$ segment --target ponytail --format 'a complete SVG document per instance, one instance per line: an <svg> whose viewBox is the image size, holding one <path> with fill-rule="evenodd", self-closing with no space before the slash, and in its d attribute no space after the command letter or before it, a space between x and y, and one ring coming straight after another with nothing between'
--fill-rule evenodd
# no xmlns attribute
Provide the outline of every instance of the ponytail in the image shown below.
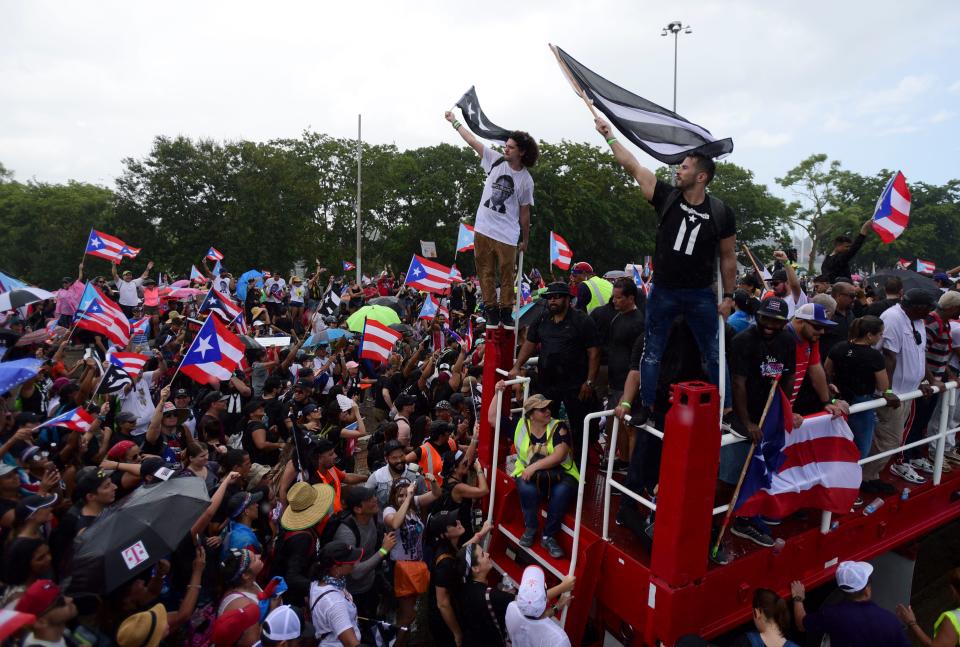
<svg viewBox="0 0 960 647"><path fill-rule="evenodd" d="M868 335L880 333L884 330L884 323L879 317L871 315L866 315L853 320L850 325L848 333L848 340L853 341L860 339Z"/></svg>

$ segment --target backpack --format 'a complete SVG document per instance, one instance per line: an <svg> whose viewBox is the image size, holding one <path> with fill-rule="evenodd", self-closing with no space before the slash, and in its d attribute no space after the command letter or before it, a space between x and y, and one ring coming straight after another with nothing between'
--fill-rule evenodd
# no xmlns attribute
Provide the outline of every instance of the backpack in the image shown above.
<svg viewBox="0 0 960 647"><path fill-rule="evenodd" d="M213 644L212 638L214 622L217 616L216 602L211 602L201 608L194 611L184 629L184 640L183 644L187 647L208 647Z"/></svg>
<svg viewBox="0 0 960 647"><path fill-rule="evenodd" d="M324 546L332 541L339 527L345 524L352 532L354 536L355 546L360 547L362 541L359 527L352 515L350 510L343 510L330 516L319 537L320 545ZM385 532L383 526L375 520L371 522L376 523L377 533L376 543L377 547L381 546Z"/></svg>
<svg viewBox="0 0 960 647"><path fill-rule="evenodd" d="M317 540L316 534L310 529L304 530L293 530L284 532L274 544L272 556L271 572L281 575L285 575L287 566L287 556L285 552L285 543L294 536L306 534L311 536L313 540L310 544L306 552L306 557L316 556Z"/></svg>

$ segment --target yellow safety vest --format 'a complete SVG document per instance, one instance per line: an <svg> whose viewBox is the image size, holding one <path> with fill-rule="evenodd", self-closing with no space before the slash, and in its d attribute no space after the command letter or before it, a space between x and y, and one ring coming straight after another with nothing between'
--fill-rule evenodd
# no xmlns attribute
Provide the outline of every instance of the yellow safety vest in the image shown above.
<svg viewBox="0 0 960 647"><path fill-rule="evenodd" d="M528 465L531 435L528 430L527 418L522 418L515 429L514 444L517 451L517 459L512 476L516 477L520 476ZM565 473L579 480L579 471L571 456L572 450L568 450L567 455L559 466L563 469ZM547 424L546 440L548 455L552 454L554 450L553 435L561 421L553 419Z"/></svg>
<svg viewBox="0 0 960 647"><path fill-rule="evenodd" d="M935 623L934 628L934 638L937 634L940 626L944 619L948 619L953 626L959 637L960 635L960 609L954 609L956 610L946 611L942 613ZM959 640L957 644L960 644Z"/></svg>
<svg viewBox="0 0 960 647"><path fill-rule="evenodd" d="M600 277L594 276L584 281L590 291L591 298L587 306L588 314L598 307L602 306L609 302L612 295L613 285L608 281Z"/></svg>

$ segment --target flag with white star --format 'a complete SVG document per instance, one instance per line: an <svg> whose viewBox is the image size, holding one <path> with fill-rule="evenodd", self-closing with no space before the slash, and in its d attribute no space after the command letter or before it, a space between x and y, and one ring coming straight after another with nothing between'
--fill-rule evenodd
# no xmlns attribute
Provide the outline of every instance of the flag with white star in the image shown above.
<svg viewBox="0 0 960 647"><path fill-rule="evenodd" d="M183 358L179 371L199 383L208 384L213 380L228 380L236 369L244 355L244 343L216 317L208 317L200 329Z"/></svg>
<svg viewBox="0 0 960 647"><path fill-rule="evenodd" d="M440 294L446 293L449 289L451 281L450 274L451 268L427 259L414 254L405 276L405 284L422 291Z"/></svg>
<svg viewBox="0 0 960 647"><path fill-rule="evenodd" d="M130 247L120 239L98 231L91 228L84 254L103 258L118 264L125 257L133 258L139 253L140 249Z"/></svg>
<svg viewBox="0 0 960 647"><path fill-rule="evenodd" d="M198 309L198 313L213 312L217 313L227 325L232 323L241 312L241 308L232 301L231 299L215 289L210 289Z"/></svg>
<svg viewBox="0 0 960 647"><path fill-rule="evenodd" d="M475 89L473 85L469 90L465 93L456 104L461 110L464 120L471 131L475 134L490 141L504 145L512 132L491 123L480 107Z"/></svg>

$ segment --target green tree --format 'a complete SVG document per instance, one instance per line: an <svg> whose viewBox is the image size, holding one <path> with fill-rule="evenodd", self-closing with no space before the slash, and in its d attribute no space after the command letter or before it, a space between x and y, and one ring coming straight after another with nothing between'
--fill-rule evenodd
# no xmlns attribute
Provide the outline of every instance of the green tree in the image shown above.
<svg viewBox="0 0 960 647"><path fill-rule="evenodd" d="M803 229L812 241L811 250L808 257L808 271L814 273L814 265L817 254L825 251L825 233L827 217L836 211L835 204L836 183L840 172L840 162L835 160L828 163L826 154L814 154L802 161L780 178L776 178L777 183L790 190L802 200L801 208L792 214L791 224Z"/></svg>

